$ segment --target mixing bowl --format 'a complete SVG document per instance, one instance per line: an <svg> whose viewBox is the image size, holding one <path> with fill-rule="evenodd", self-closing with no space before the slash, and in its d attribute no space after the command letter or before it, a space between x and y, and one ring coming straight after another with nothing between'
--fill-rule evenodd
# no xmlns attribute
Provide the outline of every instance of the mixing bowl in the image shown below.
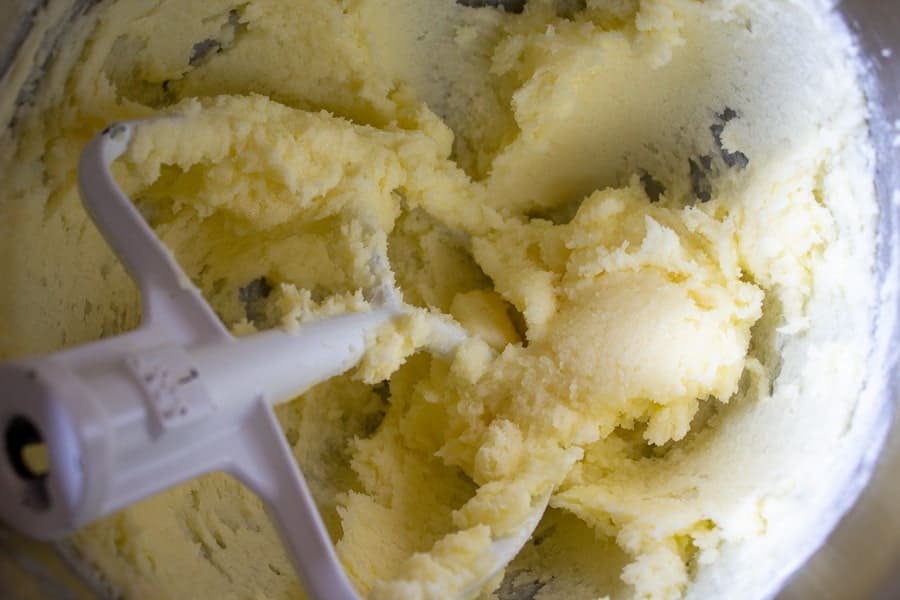
<svg viewBox="0 0 900 600"><path fill-rule="evenodd" d="M895 508L895 500L900 492L900 429L895 409L900 389L900 374L897 367L900 348L897 320L900 309L896 288L900 279L898 264L900 253L900 127L900 4L878 0L846 0L838 4L857 40L867 63L867 76L864 81L872 108L871 131L878 153L877 187L880 207L879 285L883 288L880 308L880 356L872 362L871 381L876 384L869 392L877 395L882 405L882 426L890 431L882 450L878 432L873 432L871 454L858 468L856 485L848 490L840 506L836 507L837 515L849 508L825 542L785 585L777 597L787 599L816 598L900 598L900 519ZM831 523L823 522L823 536Z"/></svg>
<svg viewBox="0 0 900 600"><path fill-rule="evenodd" d="M894 505L900 491L900 432L894 410L900 388L898 372L900 303L898 292L900 285L900 4L881 0L844 0L837 5L857 39L866 62L865 88L872 107L871 132L878 152L877 190L881 212L878 257L880 303L875 336L876 342L862 401L880 406L879 417L869 436L871 442L854 475L830 513L822 516L820 531L772 583L771 595L786 599L825 598L900 598L900 518ZM27 597L90 597L88 593L49 549L15 539L0 530L0 578L0 597L14 599L24 594L20 583L30 578L32 587ZM15 56L36 41L28 38L39 12L48 4L41 0L3 0L0 4L0 80L14 64ZM66 9L54 11L58 21L50 30L50 37L58 36L70 20L98 0L73 0ZM29 91L3 89L0 104ZM6 579L15 568L25 574L14 586Z"/></svg>

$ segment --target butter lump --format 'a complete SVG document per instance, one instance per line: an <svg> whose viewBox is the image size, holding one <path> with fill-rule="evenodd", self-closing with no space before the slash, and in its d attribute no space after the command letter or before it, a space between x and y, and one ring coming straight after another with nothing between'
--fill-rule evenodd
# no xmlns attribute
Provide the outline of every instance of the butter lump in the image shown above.
<svg viewBox="0 0 900 600"><path fill-rule="evenodd" d="M81 209L75 185L76 157L89 138L111 120L148 117L114 174L226 325L237 331L300 326L310 319L369 307L365 292L384 280L396 283L410 314L374 336L362 365L276 410L350 578L365 597L445 599L488 572L490 540L514 531L536 500L552 493L547 515L517 559L481 591L485 597L597 598L755 597L775 577L780 536L804 519L796 509L780 521L769 507L827 479L838 455L857 452L845 439L864 370L875 213L865 107L848 44L819 2L657 0L573 3L530 0L521 14L448 2L202 1L121 1L100 5L73 23L30 104L22 105L0 143L0 273L15 292L0 294L1 356L43 352L127 330L141 317L136 291ZM257 498L225 475L212 473L76 532L67 547L125 598L302 598L285 553ZM462 326L470 339L443 354L425 349L448 335L437 323Z"/></svg>

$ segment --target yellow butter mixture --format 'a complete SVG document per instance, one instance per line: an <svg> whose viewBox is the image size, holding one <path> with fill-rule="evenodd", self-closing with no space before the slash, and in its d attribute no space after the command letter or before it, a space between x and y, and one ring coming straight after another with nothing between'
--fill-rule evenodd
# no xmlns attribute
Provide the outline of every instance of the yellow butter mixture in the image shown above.
<svg viewBox="0 0 900 600"><path fill-rule="evenodd" d="M851 417L865 356L847 346L867 322L875 211L865 105L848 45L820 2L776 0L531 0L498 6L440 0L122 0L97 3L80 14L46 63L34 93L6 106L9 125L0 138L0 327L0 358L49 351L125 331L140 321L139 294L82 209L76 185L76 162L85 142L112 121L146 117L114 175L228 328L240 334L367 308L366 292L387 277L396 286L409 313L378 333L361 364L276 410L350 578L364 598L449 599L487 571L491 539L511 533L549 493L549 507L528 545L478 593L498 599L738 597L760 581L719 574L753 567L765 579L765 549L784 529L777 503L805 488L801 476L819 477ZM304 597L289 560L257 497L226 475L211 473L80 530L66 543L69 552L124 598L288 599ZM462 326L467 339L440 356L427 350L428 314ZM742 556L735 548L750 544L763 550Z"/></svg>

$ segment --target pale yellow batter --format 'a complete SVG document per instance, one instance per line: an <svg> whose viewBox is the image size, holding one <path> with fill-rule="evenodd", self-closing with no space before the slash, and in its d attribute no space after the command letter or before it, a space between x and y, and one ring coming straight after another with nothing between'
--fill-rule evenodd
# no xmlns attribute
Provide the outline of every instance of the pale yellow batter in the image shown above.
<svg viewBox="0 0 900 600"><path fill-rule="evenodd" d="M804 531L806 521L781 509L834 467L843 436L851 427L865 356L875 210L864 106L848 45L818 2L769 0L528 0L522 14L440 0L250 0L134 0L101 3L73 22L34 95L0 105L14 122L0 137L0 298L0 358L47 351L120 332L140 321L137 292L82 210L75 184L76 160L86 141L110 121L167 115L142 127L115 172L122 185L225 323L236 332L298 324L320 315L361 308L362 294L385 276L394 279L413 315L382 331L360 367L279 408L278 415L351 578L362 595L377 598L447 598L487 568L482 555L492 536L513 532L536 499L552 491L550 507L530 544L481 594L510 599L735 597L762 592L788 531ZM66 548L125 598L297 598L302 591L258 499L227 476L216 474L188 483L77 532ZM447 357L424 352L425 310L457 320L470 338ZM387 255L389 273L372 268Z"/></svg>

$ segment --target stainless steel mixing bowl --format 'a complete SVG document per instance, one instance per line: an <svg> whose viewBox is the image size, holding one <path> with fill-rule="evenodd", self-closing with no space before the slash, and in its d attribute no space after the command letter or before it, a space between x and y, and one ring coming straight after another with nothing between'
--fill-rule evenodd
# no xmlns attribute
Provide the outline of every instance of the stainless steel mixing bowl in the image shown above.
<svg viewBox="0 0 900 600"><path fill-rule="evenodd" d="M895 416L894 408L900 394L900 328L900 299L897 294L900 281L900 3L896 0L844 0L837 3L857 39L868 66L865 83L872 107L871 131L878 150L877 186L881 211L879 257L879 283L883 290L878 323L879 345L871 364L869 394L882 405L882 426L873 432L870 451L858 468L854 484L848 488L831 520L823 519L823 537L837 518L849 509L823 544L776 594L784 600L829 599L900 599L900 512L896 508L896 499L900 496L900 416ZM0 78L9 67L32 26L35 13L47 0L0 0ZM73 589L72 577L55 575L23 557L14 557L9 563L35 572L36 584L48 598L84 597ZM17 551L0 532L0 556ZM4 587L0 568L0 597L15 599L15 591ZM72 0L75 12L97 2L93 0ZM882 451L882 444L889 425L891 431Z"/></svg>
<svg viewBox="0 0 900 600"><path fill-rule="evenodd" d="M894 410L900 395L900 370L897 363L900 350L900 332L897 325L900 306L895 291L883 295L878 324L885 336L881 349L883 362L876 359L872 364L883 371L883 386L877 392L884 404L883 419L893 422L883 451L859 467L859 487L869 483L856 502L824 544L788 582L778 596L786 600L825 599L900 599L900 513L895 505L900 493L900 414ZM870 128L878 151L877 187L881 212L879 258L880 282L884 290L892 290L900 281L898 266L900 259L900 4L894 0L846 0L838 3L868 62L868 75L865 81L873 112ZM846 502L851 503L858 490L849 490ZM872 440L877 445L877 434Z"/></svg>

